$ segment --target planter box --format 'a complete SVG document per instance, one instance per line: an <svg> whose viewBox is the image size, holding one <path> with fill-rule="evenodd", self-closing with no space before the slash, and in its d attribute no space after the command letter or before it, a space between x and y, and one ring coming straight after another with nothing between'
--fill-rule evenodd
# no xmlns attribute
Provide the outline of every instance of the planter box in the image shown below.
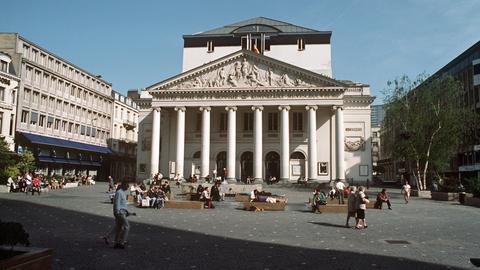
<svg viewBox="0 0 480 270"><path fill-rule="evenodd" d="M10 188L5 185L0 185L0 193L8 193Z"/></svg>
<svg viewBox="0 0 480 270"><path fill-rule="evenodd" d="M471 206L480 207L480 198L470 197L467 196L465 199L465 205Z"/></svg>
<svg viewBox="0 0 480 270"><path fill-rule="evenodd" d="M414 197L425 198L430 199L431 197L431 192L429 191L423 191L415 190L411 190L411 196Z"/></svg>
<svg viewBox="0 0 480 270"><path fill-rule="evenodd" d="M20 251L21 253L10 258L5 259L0 261L0 269L11 270L40 270L47 269L47 270L52 268L52 256L53 252L52 249L29 248L25 247L15 247L14 251ZM9 247L0 247L0 252L5 250L9 250Z"/></svg>
<svg viewBox="0 0 480 270"><path fill-rule="evenodd" d="M459 194L458 193L446 192L431 192L431 197L433 200L442 201L454 201L458 200L459 196Z"/></svg>

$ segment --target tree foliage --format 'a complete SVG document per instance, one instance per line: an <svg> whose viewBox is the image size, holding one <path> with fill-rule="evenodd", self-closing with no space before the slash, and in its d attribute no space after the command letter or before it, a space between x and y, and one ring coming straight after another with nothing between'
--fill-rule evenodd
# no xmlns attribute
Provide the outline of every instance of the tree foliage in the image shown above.
<svg viewBox="0 0 480 270"><path fill-rule="evenodd" d="M21 172L24 173L30 172L34 170L35 170L36 166L35 165L35 159L33 153L27 150L23 152L21 156L21 160L18 166Z"/></svg>
<svg viewBox="0 0 480 270"><path fill-rule="evenodd" d="M470 138L469 133L474 130L476 119L476 114L463 105L463 97L464 93L462 84L451 77L435 78L426 79L426 75L419 75L415 81L411 81L408 77L404 76L389 83L385 101L386 107L386 114L384 122L385 141L384 145L388 155L395 161L403 161L409 164L418 186L422 190L426 189L427 176L432 173L437 175L448 166L450 160L462 143L469 143L464 138Z"/></svg>
<svg viewBox="0 0 480 270"><path fill-rule="evenodd" d="M2 184L6 183L7 180L10 175L9 174L9 168L13 167L16 165L16 161L13 154L10 152L7 144L4 139L5 138L0 138L0 183Z"/></svg>

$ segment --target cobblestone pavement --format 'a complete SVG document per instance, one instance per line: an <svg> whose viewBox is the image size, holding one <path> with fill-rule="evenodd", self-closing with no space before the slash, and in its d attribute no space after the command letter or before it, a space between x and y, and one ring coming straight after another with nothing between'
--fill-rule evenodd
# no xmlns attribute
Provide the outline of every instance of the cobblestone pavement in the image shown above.
<svg viewBox="0 0 480 270"><path fill-rule="evenodd" d="M0 218L4 221L16 221L24 224L33 246L54 248L53 269L267 269L447 269L474 268L469 262L469 257L480 257L480 212L478 208L464 206L451 202L438 202L415 198L408 204L404 203L398 190L391 190L393 210L368 209L367 214L369 229L359 230L344 227L346 215L342 214L313 214L308 212L305 204L312 191L307 189L266 186L265 190L290 197L285 212L249 212L238 209L239 204L230 199L217 204L215 209L194 210L172 209L136 209L130 206L139 215L130 218L131 230L127 250L118 250L104 244L100 237L113 226L112 205L108 203L104 185L100 185L53 191L35 196L20 194L0 194ZM403 240L409 243L389 244L385 240ZM378 190L372 189L372 195Z"/></svg>

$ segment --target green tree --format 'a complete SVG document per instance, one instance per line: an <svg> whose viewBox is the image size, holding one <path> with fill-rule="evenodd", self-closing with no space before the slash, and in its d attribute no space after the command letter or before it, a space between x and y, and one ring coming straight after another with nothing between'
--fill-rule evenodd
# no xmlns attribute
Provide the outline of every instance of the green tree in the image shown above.
<svg viewBox="0 0 480 270"><path fill-rule="evenodd" d="M462 143L466 144L469 142L464 138L471 138L469 132L474 129L475 123L477 118L475 113L463 105L464 90L461 83L450 77L426 79L426 75L421 75L413 82L406 76L389 83L386 95L386 114L383 127L385 132L384 145L388 155L395 161L402 161L408 163L420 191L427 189L427 176L433 174L440 178L440 174L448 165L450 160Z"/></svg>
<svg viewBox="0 0 480 270"><path fill-rule="evenodd" d="M22 173L25 173L33 171L36 168L34 155L29 151L27 150L23 152L23 153L21 156L21 160L19 164L18 165L19 168Z"/></svg>
<svg viewBox="0 0 480 270"><path fill-rule="evenodd" d="M9 176L8 172L8 168L10 167L15 166L16 161L13 154L9 149L7 144L4 139L0 137L0 182L1 184L5 184Z"/></svg>

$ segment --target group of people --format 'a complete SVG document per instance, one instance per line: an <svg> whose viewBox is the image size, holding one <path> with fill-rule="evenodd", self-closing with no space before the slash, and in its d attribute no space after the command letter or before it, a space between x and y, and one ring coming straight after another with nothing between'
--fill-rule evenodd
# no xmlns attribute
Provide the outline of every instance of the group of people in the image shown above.
<svg viewBox="0 0 480 270"><path fill-rule="evenodd" d="M205 207L208 208L214 208L212 201L224 201L227 190L228 184L224 179L223 183L221 180L216 180L209 189L207 186L198 185L196 192L197 196L199 200L205 202Z"/></svg>

